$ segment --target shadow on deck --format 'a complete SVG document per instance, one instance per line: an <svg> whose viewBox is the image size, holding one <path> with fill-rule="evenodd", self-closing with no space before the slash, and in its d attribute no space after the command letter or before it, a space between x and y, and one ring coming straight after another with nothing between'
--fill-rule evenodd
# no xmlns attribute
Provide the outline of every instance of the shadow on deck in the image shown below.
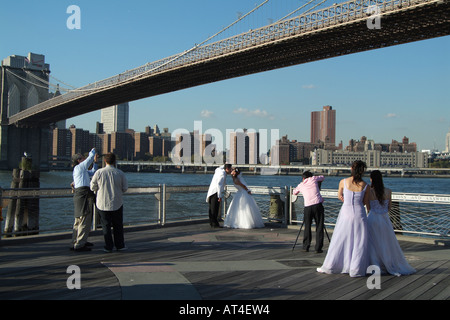
<svg viewBox="0 0 450 320"><path fill-rule="evenodd" d="M31 237L27 239L3 239L0 244L0 300L131 300L246 300L340 300L367 299L448 300L450 296L449 247L419 238L399 237L400 244L408 261L418 272L414 275L399 277L385 275L381 276L381 289L367 289L368 278L351 278L347 275L326 275L315 272L325 257L328 244L326 239L324 253L303 252L300 245L292 249L299 228L284 228L268 225L263 229L244 230L212 229L204 222L185 224L176 223L163 227L145 226L126 229L125 238L128 250L123 252L103 253L103 237L98 233L91 233L90 241L95 244L91 252L74 252L69 250L70 234ZM79 266L81 275L81 289L68 290L67 283L73 283L68 266Z"/></svg>

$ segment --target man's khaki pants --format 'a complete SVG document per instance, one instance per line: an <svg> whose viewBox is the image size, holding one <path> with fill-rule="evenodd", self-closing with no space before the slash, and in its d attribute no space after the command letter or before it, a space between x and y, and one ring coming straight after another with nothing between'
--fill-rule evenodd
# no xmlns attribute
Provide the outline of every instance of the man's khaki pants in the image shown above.
<svg viewBox="0 0 450 320"><path fill-rule="evenodd" d="M75 218L75 221L73 227L72 241L74 249L78 249L83 247L85 246L91 229L92 221L92 213L87 214L80 217Z"/></svg>

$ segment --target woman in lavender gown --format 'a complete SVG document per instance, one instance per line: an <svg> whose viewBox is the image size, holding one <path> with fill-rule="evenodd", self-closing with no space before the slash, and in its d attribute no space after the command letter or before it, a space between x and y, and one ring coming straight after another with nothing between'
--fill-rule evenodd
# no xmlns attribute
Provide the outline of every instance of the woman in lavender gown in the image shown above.
<svg viewBox="0 0 450 320"><path fill-rule="evenodd" d="M407 275L415 273L415 269L409 265L404 256L394 232L393 227L388 214L391 207L391 190L384 187L381 171L375 170L370 174L371 182L371 186L367 206L369 212L368 219L369 243L369 261L370 265L375 265L379 267L382 273L387 273L398 276L403 275Z"/></svg>
<svg viewBox="0 0 450 320"><path fill-rule="evenodd" d="M368 241L367 218L364 201L366 201L367 185L362 178L367 165L363 161L357 160L352 164L351 173L351 177L341 180L339 185L338 196L343 203L336 224L328 251L322 266L316 270L321 273L333 274L340 273L345 273L353 277L365 276L369 265L368 246Z"/></svg>

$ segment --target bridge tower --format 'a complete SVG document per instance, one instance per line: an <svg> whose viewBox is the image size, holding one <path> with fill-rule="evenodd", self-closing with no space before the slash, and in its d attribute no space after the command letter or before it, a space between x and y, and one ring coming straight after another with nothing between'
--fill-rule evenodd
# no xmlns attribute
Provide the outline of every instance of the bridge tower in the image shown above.
<svg viewBox="0 0 450 320"><path fill-rule="evenodd" d="M49 124L39 123L28 124L20 127L13 125L9 125L9 118L13 115L49 99L49 90L48 83L50 71L50 65L45 63L45 56L39 54L29 53L27 57L23 56L13 55L6 58L1 62L0 85L0 169L6 170L10 170L17 167L22 156L26 152L32 156L35 169L48 170L48 165L50 129Z"/></svg>

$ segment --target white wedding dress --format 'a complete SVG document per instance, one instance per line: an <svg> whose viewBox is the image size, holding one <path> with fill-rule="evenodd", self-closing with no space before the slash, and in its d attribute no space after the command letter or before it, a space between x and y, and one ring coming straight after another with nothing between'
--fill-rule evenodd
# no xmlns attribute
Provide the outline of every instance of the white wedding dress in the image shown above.
<svg viewBox="0 0 450 320"><path fill-rule="evenodd" d="M256 202L252 196L245 190L239 185L234 184L238 191L234 194L233 199L227 211L226 218L225 217L224 227L241 229L245 229L262 228L265 226L258 206ZM237 177L243 185L247 186L245 181L240 175Z"/></svg>

